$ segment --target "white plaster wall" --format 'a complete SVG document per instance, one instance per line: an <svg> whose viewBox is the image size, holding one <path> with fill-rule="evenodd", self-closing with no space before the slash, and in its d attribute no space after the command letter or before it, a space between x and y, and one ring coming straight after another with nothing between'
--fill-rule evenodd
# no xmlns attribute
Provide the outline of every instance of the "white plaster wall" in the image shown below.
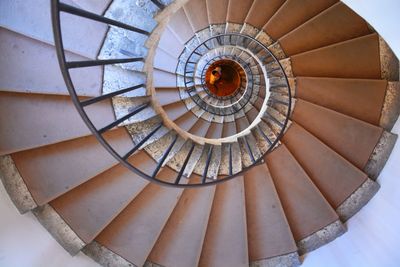
<svg viewBox="0 0 400 267"><path fill-rule="evenodd" d="M393 152L378 180L381 185L381 189L368 205L364 208L347 223L348 232L333 242L307 255L302 266L309 267L400 267L400 214L400 142L397 142ZM0 267L45 267L49 266L68 267L93 267L98 265L83 254L72 257L62 248L36 220L32 214L20 215L10 200L2 185L0 187ZM385 39L400 58L400 0L344 0L344 2L367 20ZM400 135L400 119L392 131Z"/></svg>

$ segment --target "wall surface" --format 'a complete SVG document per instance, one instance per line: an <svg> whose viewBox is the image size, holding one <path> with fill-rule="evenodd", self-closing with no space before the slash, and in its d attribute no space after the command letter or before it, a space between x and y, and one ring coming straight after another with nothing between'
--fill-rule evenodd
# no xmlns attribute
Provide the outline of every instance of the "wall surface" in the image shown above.
<svg viewBox="0 0 400 267"><path fill-rule="evenodd" d="M381 189L368 205L364 208L347 223L348 232L333 242L307 255L302 266L307 267L393 267L400 266L400 227L400 142L397 142L393 152L378 180L381 185ZM64 250L36 220L32 214L20 215L10 200L2 185L0 187L0 267L45 267L49 266L68 267L93 267L98 265L83 254L72 257ZM400 58L400 32L398 28L400 24L400 0L345 0L343 1L363 17L384 37L396 54ZM392 132L400 134L400 120L398 120Z"/></svg>

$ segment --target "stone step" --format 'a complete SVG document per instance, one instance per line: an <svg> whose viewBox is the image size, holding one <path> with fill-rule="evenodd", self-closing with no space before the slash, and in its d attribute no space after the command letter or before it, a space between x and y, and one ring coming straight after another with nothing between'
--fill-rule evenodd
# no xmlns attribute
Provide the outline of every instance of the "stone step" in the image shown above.
<svg viewBox="0 0 400 267"><path fill-rule="evenodd" d="M0 71L0 86L2 91L22 92L47 94L68 95L68 91L61 73L56 53L53 46L0 27L0 36L3 41L0 44L0 49L3 51L0 56L1 61L4 65L7 61L7 66L3 66ZM70 72L77 94L83 96L97 96L101 94L102 78L102 67L81 68L79 71L71 69ZM88 60L88 58L66 51L66 56L72 60ZM91 80L86 78L91 76Z"/></svg>
<svg viewBox="0 0 400 267"><path fill-rule="evenodd" d="M243 24L244 23L249 10L250 10L253 0L230 0L228 6L226 20L226 22L239 24Z"/></svg>
<svg viewBox="0 0 400 267"><path fill-rule="evenodd" d="M3 92L0 92L0 123L8 127L0 127L0 134L2 138L0 142L0 154L4 155L48 145L85 136L92 134L77 112L69 96ZM102 101L90 106L85 109L93 123L97 128L101 128L115 120L114 114L110 101ZM32 122L34 122L35 127L32 127ZM10 120L10 113L12 117Z"/></svg>
<svg viewBox="0 0 400 267"><path fill-rule="evenodd" d="M229 0L219 0L221 1L206 0L207 8L208 20L211 25L216 24L222 24L226 22L226 16L228 8ZM215 35L215 30L214 33Z"/></svg>
<svg viewBox="0 0 400 267"><path fill-rule="evenodd" d="M0 17L0 25L5 28L54 46L54 42L51 19L51 11L50 2L46 0L39 0L34 2L18 0L19 1L2 1L0 8L1 12ZM73 15L63 13L60 17L62 21L61 30L62 28L64 47L66 50L91 59L95 59L99 51L108 27L106 24L101 23ZM65 0L63 3L78 7L72 0ZM15 18L14 14L20 14ZM79 29L75 25L80 25Z"/></svg>
<svg viewBox="0 0 400 267"><path fill-rule="evenodd" d="M30 192L29 196L19 209L21 211L27 211L24 205L31 207L41 206L85 182L116 164L116 160L111 154L107 152L94 136L89 136L42 147L11 154L11 157L18 171L14 177L4 177L5 180L13 179L13 183L25 187ZM105 138L116 151L122 155L128 152L129 149L133 147L132 141L125 129L117 129L104 134ZM10 192L10 195L14 195L19 192ZM11 164L8 168L12 168Z"/></svg>
<svg viewBox="0 0 400 267"><path fill-rule="evenodd" d="M254 1L247 15L245 22L261 30L264 26L276 12L282 5L285 1L283 0L264 1L262 0L254 0ZM264 10L261 13L260 10Z"/></svg>
<svg viewBox="0 0 400 267"><path fill-rule="evenodd" d="M178 10L170 17L170 20L168 24L169 29L172 31L179 40L181 44L184 44L191 39L194 34L194 32L190 25L189 21L183 8L182 8Z"/></svg>
<svg viewBox="0 0 400 267"><path fill-rule="evenodd" d="M333 240L345 232L345 229L338 216L317 188L312 182L309 177L292 155L284 145L281 145L271 153L266 156L266 162L284 210L300 255L311 251Z"/></svg>
<svg viewBox="0 0 400 267"><path fill-rule="evenodd" d="M245 202L243 177L239 177L231 181L221 184L217 186L209 221L200 259L199 266L249 266L248 253Z"/></svg>
<svg viewBox="0 0 400 267"><path fill-rule="evenodd" d="M309 77L297 77L295 84L296 97L307 101L330 109L364 121L376 125L381 125L385 119L381 120L382 111L382 107L386 101L385 95L389 85L387 81L382 80L360 79L321 78ZM397 108L393 107L390 109L394 110ZM357 105L354 105L355 101L357 101Z"/></svg>
<svg viewBox="0 0 400 267"><path fill-rule="evenodd" d="M379 50L379 38L377 33L371 34L313 50L295 55L290 58L293 75L298 76L324 77L339 78L382 79L381 66L381 62Z"/></svg>
<svg viewBox="0 0 400 267"><path fill-rule="evenodd" d="M290 56L332 44L337 43L372 33L372 31L365 20L364 20L342 2L338 2L332 6L317 15L292 31L280 38L278 41L287 56ZM328 32L331 34L324 34Z"/></svg>
<svg viewBox="0 0 400 267"><path fill-rule="evenodd" d="M262 164L251 169L244 176L245 192L248 244L250 266L296 266L300 264L297 252L297 247L295 242L278 195L272 180L271 175L266 165Z"/></svg>
<svg viewBox="0 0 400 267"><path fill-rule="evenodd" d="M106 265L116 259L124 262L128 262L137 266L143 266L145 262L173 211L183 192L183 189L177 188L171 188L154 184L152 183L143 190L95 239L96 244L90 245L84 252L99 262ZM174 172L166 168L159 173L160 179L170 179L174 176ZM101 248L102 253L98 253L99 248Z"/></svg>
<svg viewBox="0 0 400 267"><path fill-rule="evenodd" d="M174 266L178 267L197 266L198 264L207 227L215 191L215 187L203 187L205 188L185 189L179 201L160 235L147 260L150 262L163 266ZM198 179L201 177L194 177L190 179Z"/></svg>
<svg viewBox="0 0 400 267"><path fill-rule="evenodd" d="M361 171L350 163L296 123L293 123L283 138L282 141L309 176L310 178L327 200L342 220L347 220L358 211L372 198L379 188L379 185L368 178L366 174Z"/></svg>
<svg viewBox="0 0 400 267"><path fill-rule="evenodd" d="M207 10L206 1L204 0L191 0L186 3L183 7L184 10L187 16L189 22L192 28L193 32L197 32L206 28L209 26Z"/></svg>
<svg viewBox="0 0 400 267"><path fill-rule="evenodd" d="M292 30L296 28L308 20L317 15L338 1L339 0L334 0L320 1L316 2L311 0L307 0L300 2L293 0L288 0L279 8L264 27L263 29L273 40L277 40L284 35ZM294 9L297 12L293 12Z"/></svg>
<svg viewBox="0 0 400 267"><path fill-rule="evenodd" d="M69 232L77 237L73 242L65 236L59 236L58 240L65 249L74 255L83 248L81 244L89 244L143 189L147 186L149 182L137 175L133 173L122 165L118 164L88 181L57 198L49 203L50 207L64 220L66 225L70 228ZM57 233L63 232L67 232L67 226L63 229L57 221L52 219L44 213L39 211L36 215L39 216L41 220L46 222L45 226L51 232L53 236L57 237ZM128 159L129 162L142 161L142 168L150 172L156 163L148 156L143 152L139 152ZM78 240L82 242L75 242Z"/></svg>
<svg viewBox="0 0 400 267"><path fill-rule="evenodd" d="M298 100L291 119L300 125L339 154L345 158L355 166L360 169L364 169L370 158L383 133L383 129L359 120L302 100Z"/></svg>

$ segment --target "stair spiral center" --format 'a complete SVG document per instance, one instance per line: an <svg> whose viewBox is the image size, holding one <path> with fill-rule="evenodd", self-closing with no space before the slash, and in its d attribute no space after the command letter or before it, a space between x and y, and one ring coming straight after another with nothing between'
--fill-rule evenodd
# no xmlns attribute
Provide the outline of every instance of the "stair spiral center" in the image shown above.
<svg viewBox="0 0 400 267"><path fill-rule="evenodd" d="M207 88L212 95L219 97L224 97L234 95L236 91L240 88L241 83L244 72L239 64L232 60L219 60L210 65L207 70L205 77L205 81Z"/></svg>

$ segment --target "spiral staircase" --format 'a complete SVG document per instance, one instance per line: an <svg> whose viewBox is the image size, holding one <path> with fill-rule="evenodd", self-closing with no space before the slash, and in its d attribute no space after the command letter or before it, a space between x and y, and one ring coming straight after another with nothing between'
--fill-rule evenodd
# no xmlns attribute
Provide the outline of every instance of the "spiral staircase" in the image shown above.
<svg viewBox="0 0 400 267"><path fill-rule="evenodd" d="M379 189L376 179L384 166L398 137L390 132L400 113L399 64L391 49L370 25L340 1L258 0L175 0L97 0L7 1L0 2L1 60L0 81L1 86L0 99L0 166L2 183L20 213L31 211L60 244L72 255L82 251L103 266L297 266L301 264L301 256L335 239L347 231L344 223L367 203ZM217 69L220 74L219 80L212 80Z"/></svg>

